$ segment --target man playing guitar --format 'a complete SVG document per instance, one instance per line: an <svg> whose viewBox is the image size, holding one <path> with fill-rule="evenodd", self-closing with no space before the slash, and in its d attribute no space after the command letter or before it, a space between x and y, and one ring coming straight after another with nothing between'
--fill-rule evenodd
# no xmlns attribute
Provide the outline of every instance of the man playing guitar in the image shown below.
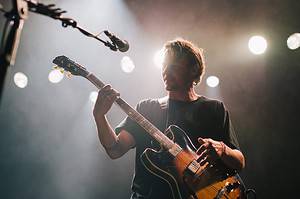
<svg viewBox="0 0 300 199"><path fill-rule="evenodd" d="M245 166L245 160L244 156L240 150L238 144L229 116L229 114L224 105L221 101L210 99L195 92L194 86L200 82L204 72L205 67L202 49L200 49L190 42L182 39L176 39L166 43L164 47L165 53L162 71L162 74L168 97L161 99L155 99L143 100L136 106L136 110L151 122L159 129L163 131L170 125L175 125L184 130L193 145L196 147L197 161L199 165L210 168L214 165L220 165L229 171L236 172L242 170ZM135 174L132 184L132 199L157 199L176 198L173 191L170 187L177 187L168 182L168 178L172 179L167 170L161 170L151 163L149 168L140 158L146 148L158 148L149 135L143 133L144 129L127 117L113 130L108 121L106 115L112 105L119 97L119 93L108 85L106 85L99 91L98 96L93 112L97 127L99 139L110 158L114 159L119 158L131 149L136 148ZM222 190L217 190L215 194L210 198L222 198L223 194L228 194L236 188L235 182L229 186L227 182ZM182 194L177 198L198 198L197 194ZM169 162L163 158L157 157L162 165ZM155 170L162 174L156 175ZM186 180L182 178L182 183Z"/></svg>

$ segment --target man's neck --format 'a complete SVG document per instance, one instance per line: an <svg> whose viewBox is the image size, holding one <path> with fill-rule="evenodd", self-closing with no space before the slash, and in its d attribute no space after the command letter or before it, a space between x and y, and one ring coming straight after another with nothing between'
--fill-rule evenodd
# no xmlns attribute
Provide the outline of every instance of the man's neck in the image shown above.
<svg viewBox="0 0 300 199"><path fill-rule="evenodd" d="M197 100L200 96L195 92L194 88L190 88L189 90L175 91L168 91L168 95L170 99L182 101L192 101Z"/></svg>

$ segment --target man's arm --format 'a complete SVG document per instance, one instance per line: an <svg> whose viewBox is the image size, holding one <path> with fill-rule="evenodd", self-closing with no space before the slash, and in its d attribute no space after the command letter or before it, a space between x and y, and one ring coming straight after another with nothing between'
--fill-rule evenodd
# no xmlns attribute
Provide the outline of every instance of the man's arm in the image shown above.
<svg viewBox="0 0 300 199"><path fill-rule="evenodd" d="M245 159L243 153L237 149L232 149L229 147L225 145L225 150L222 156L221 155L221 160L229 167L238 171L241 171L245 166Z"/></svg>
<svg viewBox="0 0 300 199"><path fill-rule="evenodd" d="M240 171L245 167L245 160L244 156L241 151L240 151L236 149L232 149L228 146L222 142L216 141L212 139L207 139L199 138L198 140L201 145L197 152L199 155L200 164L204 164L206 162L212 163L216 161L216 160L220 158L224 163L226 165L230 168L235 170Z"/></svg>
<svg viewBox="0 0 300 199"><path fill-rule="evenodd" d="M120 157L126 153L129 150L135 146L135 141L132 135L123 129L118 135L117 135L110 125L105 116L111 107L114 101L118 98L119 94L113 89L108 85L107 85L101 89L98 94L98 98L97 98L93 112L94 117L98 131L98 135L100 142L105 149L110 158L115 159Z"/></svg>

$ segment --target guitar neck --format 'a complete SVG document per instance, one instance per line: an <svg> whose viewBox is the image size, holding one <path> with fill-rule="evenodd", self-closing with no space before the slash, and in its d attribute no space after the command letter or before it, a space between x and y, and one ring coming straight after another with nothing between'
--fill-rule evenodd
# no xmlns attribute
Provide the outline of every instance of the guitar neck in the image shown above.
<svg viewBox="0 0 300 199"><path fill-rule="evenodd" d="M164 148L169 149L174 145L174 142L171 140L144 117L138 112L133 108L125 101L121 98L118 98L115 102L132 120L136 122L152 137L161 144ZM90 73L85 77L99 89L103 88L106 85L94 75Z"/></svg>

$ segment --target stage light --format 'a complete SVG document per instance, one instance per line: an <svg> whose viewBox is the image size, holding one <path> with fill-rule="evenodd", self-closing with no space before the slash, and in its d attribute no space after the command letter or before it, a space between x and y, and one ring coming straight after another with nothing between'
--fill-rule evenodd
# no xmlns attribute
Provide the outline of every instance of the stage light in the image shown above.
<svg viewBox="0 0 300 199"><path fill-rule="evenodd" d="M290 35L287 40L287 45L289 49L294 50L300 47L300 33L295 33L291 35Z"/></svg>
<svg viewBox="0 0 300 199"><path fill-rule="evenodd" d="M54 70L51 70L48 76L48 80L52 83L58 83L62 80L64 76L60 71L61 70L56 69L52 69Z"/></svg>
<svg viewBox="0 0 300 199"><path fill-rule="evenodd" d="M134 70L135 66L133 62L130 57L126 56L124 56L121 61L121 66L122 70L126 73L130 73Z"/></svg>
<svg viewBox="0 0 300 199"><path fill-rule="evenodd" d="M98 92L96 91L92 91L89 96L89 100L93 103L95 103L97 99L98 95Z"/></svg>
<svg viewBox="0 0 300 199"><path fill-rule="evenodd" d="M267 42L265 38L261 36L256 35L256 36L251 37L249 40L248 45L250 52L252 52L252 53L257 55L262 54L266 51L267 47Z"/></svg>
<svg viewBox="0 0 300 199"><path fill-rule="evenodd" d="M162 68L162 66L164 59L164 49L160 49L162 50L157 51L154 56L154 63L158 68Z"/></svg>
<svg viewBox="0 0 300 199"><path fill-rule="evenodd" d="M218 86L219 84L219 78L215 76L209 76L206 80L206 82L208 86L213 88Z"/></svg>
<svg viewBox="0 0 300 199"><path fill-rule="evenodd" d="M28 79L26 75L25 74L21 72L17 72L16 74L15 72L14 78L14 82L16 85L17 86L20 88L24 88L26 87L28 83Z"/></svg>

